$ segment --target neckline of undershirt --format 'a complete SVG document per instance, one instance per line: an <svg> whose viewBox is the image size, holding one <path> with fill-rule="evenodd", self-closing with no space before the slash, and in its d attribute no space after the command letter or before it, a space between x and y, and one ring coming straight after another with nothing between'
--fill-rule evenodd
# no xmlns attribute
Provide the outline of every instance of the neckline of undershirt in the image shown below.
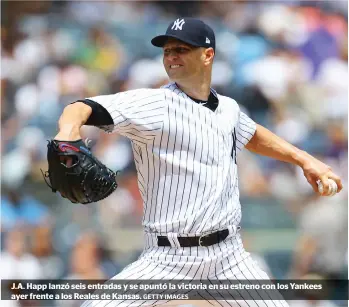
<svg viewBox="0 0 349 307"><path fill-rule="evenodd" d="M210 94L207 101L205 101L198 99L192 97L185 93L189 98L199 104L208 108L214 112L217 109L219 101L217 96L216 96L213 91L215 90L210 89ZM180 89L176 83L174 83L176 87L180 90Z"/></svg>
<svg viewBox="0 0 349 307"><path fill-rule="evenodd" d="M196 99L188 95L187 96L194 101L199 104L205 107L206 107L212 111L215 112L218 106L218 98L214 95L212 91L211 91L207 101L203 101L198 99Z"/></svg>
<svg viewBox="0 0 349 307"><path fill-rule="evenodd" d="M202 100L194 98L188 95L187 96L194 101L200 104L215 103L219 102L218 101L217 97L215 97L215 95L211 92L213 91L211 91L207 101Z"/></svg>

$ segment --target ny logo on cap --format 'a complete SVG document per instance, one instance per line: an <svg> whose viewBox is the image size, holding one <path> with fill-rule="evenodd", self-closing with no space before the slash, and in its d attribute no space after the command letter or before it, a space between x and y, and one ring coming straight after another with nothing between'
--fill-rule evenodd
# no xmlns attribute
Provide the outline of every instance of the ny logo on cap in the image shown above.
<svg viewBox="0 0 349 307"><path fill-rule="evenodd" d="M181 19L180 21L179 17L173 24L172 28L170 29L175 30L182 30L182 28L185 23L184 19Z"/></svg>

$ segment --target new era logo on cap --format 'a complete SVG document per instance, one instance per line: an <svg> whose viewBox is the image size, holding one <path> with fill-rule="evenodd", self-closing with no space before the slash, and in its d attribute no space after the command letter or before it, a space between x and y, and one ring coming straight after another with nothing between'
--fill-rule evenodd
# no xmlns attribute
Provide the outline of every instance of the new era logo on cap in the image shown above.
<svg viewBox="0 0 349 307"><path fill-rule="evenodd" d="M169 38L174 38L193 46L206 48L211 47L215 50L215 35L212 29L206 24L202 21L198 19L189 17L180 17L170 24L167 29L165 34L154 37L151 42L155 46L159 47L163 47Z"/></svg>

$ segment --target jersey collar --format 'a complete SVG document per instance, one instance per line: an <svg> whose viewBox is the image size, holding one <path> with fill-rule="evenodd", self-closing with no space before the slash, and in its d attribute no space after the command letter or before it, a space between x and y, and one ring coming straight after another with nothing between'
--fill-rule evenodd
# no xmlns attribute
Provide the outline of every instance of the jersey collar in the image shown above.
<svg viewBox="0 0 349 307"><path fill-rule="evenodd" d="M181 91L192 100L197 103L203 106L208 108L212 111L214 112L217 109L219 102L218 96L216 91L212 88L210 88L210 94L207 101L203 101L192 97L187 94L180 89L175 82L171 83L175 85L177 89Z"/></svg>

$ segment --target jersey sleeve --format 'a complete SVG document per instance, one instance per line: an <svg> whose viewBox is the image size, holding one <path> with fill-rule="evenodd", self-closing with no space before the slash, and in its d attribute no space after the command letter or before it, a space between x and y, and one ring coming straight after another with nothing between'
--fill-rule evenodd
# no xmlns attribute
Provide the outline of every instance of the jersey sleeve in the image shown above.
<svg viewBox="0 0 349 307"><path fill-rule="evenodd" d="M114 123L110 125L101 125L97 126L108 133L117 132L133 140L152 139L155 135L157 131L161 130L165 111L165 103L166 103L164 91L160 89L140 89L136 90L132 90L110 95L104 95L86 98L99 104L105 108L110 115Z"/></svg>
<svg viewBox="0 0 349 307"><path fill-rule="evenodd" d="M237 124L236 141L237 139L236 146L238 152L239 152L243 149L253 136L256 130L256 123L244 113L241 111L239 111L239 115Z"/></svg>

